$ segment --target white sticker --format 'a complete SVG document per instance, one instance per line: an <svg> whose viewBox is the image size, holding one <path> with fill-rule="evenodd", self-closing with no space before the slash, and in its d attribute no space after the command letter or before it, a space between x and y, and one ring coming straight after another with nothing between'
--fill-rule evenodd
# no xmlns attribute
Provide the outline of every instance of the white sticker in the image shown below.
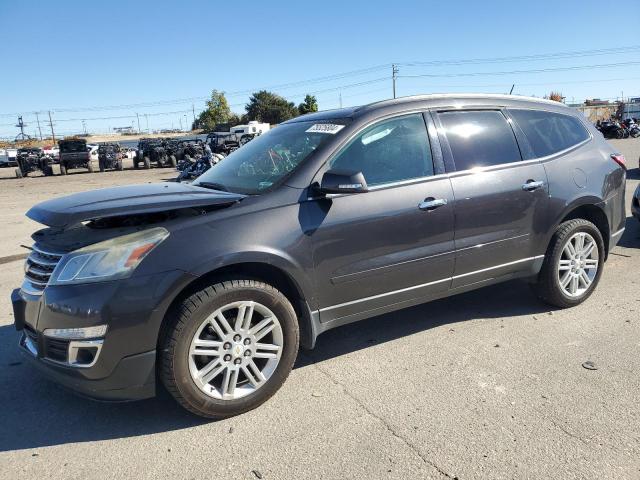
<svg viewBox="0 0 640 480"><path fill-rule="evenodd" d="M344 128L344 125L332 124L315 124L305 131L307 132L332 134L333 135L337 133Z"/></svg>

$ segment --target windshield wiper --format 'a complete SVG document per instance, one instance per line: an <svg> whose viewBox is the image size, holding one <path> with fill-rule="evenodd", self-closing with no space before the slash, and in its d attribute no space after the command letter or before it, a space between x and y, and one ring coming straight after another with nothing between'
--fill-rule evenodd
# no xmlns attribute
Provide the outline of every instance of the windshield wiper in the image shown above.
<svg viewBox="0 0 640 480"><path fill-rule="evenodd" d="M227 188L227 187L220 183L212 182L208 182L204 181L206 182L200 182L194 186L200 186L200 187L212 189L231 193Z"/></svg>

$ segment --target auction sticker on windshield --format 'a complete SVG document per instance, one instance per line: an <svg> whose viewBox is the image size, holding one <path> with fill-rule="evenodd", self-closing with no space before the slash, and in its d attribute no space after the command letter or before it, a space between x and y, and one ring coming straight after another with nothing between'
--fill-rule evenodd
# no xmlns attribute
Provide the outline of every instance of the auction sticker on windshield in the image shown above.
<svg viewBox="0 0 640 480"><path fill-rule="evenodd" d="M344 125L332 124L315 124L305 131L307 132L312 133L318 133L335 134L339 132L340 130L344 128Z"/></svg>

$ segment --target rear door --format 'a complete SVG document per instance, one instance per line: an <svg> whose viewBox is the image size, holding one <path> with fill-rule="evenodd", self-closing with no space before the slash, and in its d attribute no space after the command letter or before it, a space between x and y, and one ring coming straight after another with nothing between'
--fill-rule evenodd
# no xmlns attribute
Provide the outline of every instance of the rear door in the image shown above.
<svg viewBox="0 0 640 480"><path fill-rule="evenodd" d="M540 245L547 231L540 227L546 224L545 209L548 203L548 188L546 174L542 165L536 160L524 161L518 144L514 127L504 111L497 109L455 110L438 112L436 117L443 144L444 157L451 179L455 198L456 232L455 240L456 262L452 288L461 287L532 268L536 261L540 262Z"/></svg>
<svg viewBox="0 0 640 480"><path fill-rule="evenodd" d="M369 186L367 193L337 195L313 199L300 206L313 243L316 286L321 322L341 319L346 322L381 311L441 294L449 289L454 262L453 227L453 192L449 178L445 175L439 146L430 143L423 114L413 113L375 122L361 131L330 160L326 168L362 171ZM435 167L433 151L439 161Z"/></svg>

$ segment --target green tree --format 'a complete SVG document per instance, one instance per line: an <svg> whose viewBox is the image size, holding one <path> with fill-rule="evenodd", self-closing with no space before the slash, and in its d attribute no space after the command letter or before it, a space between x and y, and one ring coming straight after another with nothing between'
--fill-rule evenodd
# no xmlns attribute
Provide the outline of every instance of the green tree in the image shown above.
<svg viewBox="0 0 640 480"><path fill-rule="evenodd" d="M232 115L226 98L223 92L214 89L211 94L211 98L206 102L207 108L203 111L200 114L194 123L193 127L211 131L218 124L227 123Z"/></svg>
<svg viewBox="0 0 640 480"><path fill-rule="evenodd" d="M285 121L298 115L298 110L293 102L288 101L282 97L274 93L263 90L253 94L246 106L246 111L248 119L273 124L277 124Z"/></svg>
<svg viewBox="0 0 640 480"><path fill-rule="evenodd" d="M315 96L307 94L305 97L303 102L298 105L298 111L301 116L308 113L317 112L318 108L317 100Z"/></svg>

